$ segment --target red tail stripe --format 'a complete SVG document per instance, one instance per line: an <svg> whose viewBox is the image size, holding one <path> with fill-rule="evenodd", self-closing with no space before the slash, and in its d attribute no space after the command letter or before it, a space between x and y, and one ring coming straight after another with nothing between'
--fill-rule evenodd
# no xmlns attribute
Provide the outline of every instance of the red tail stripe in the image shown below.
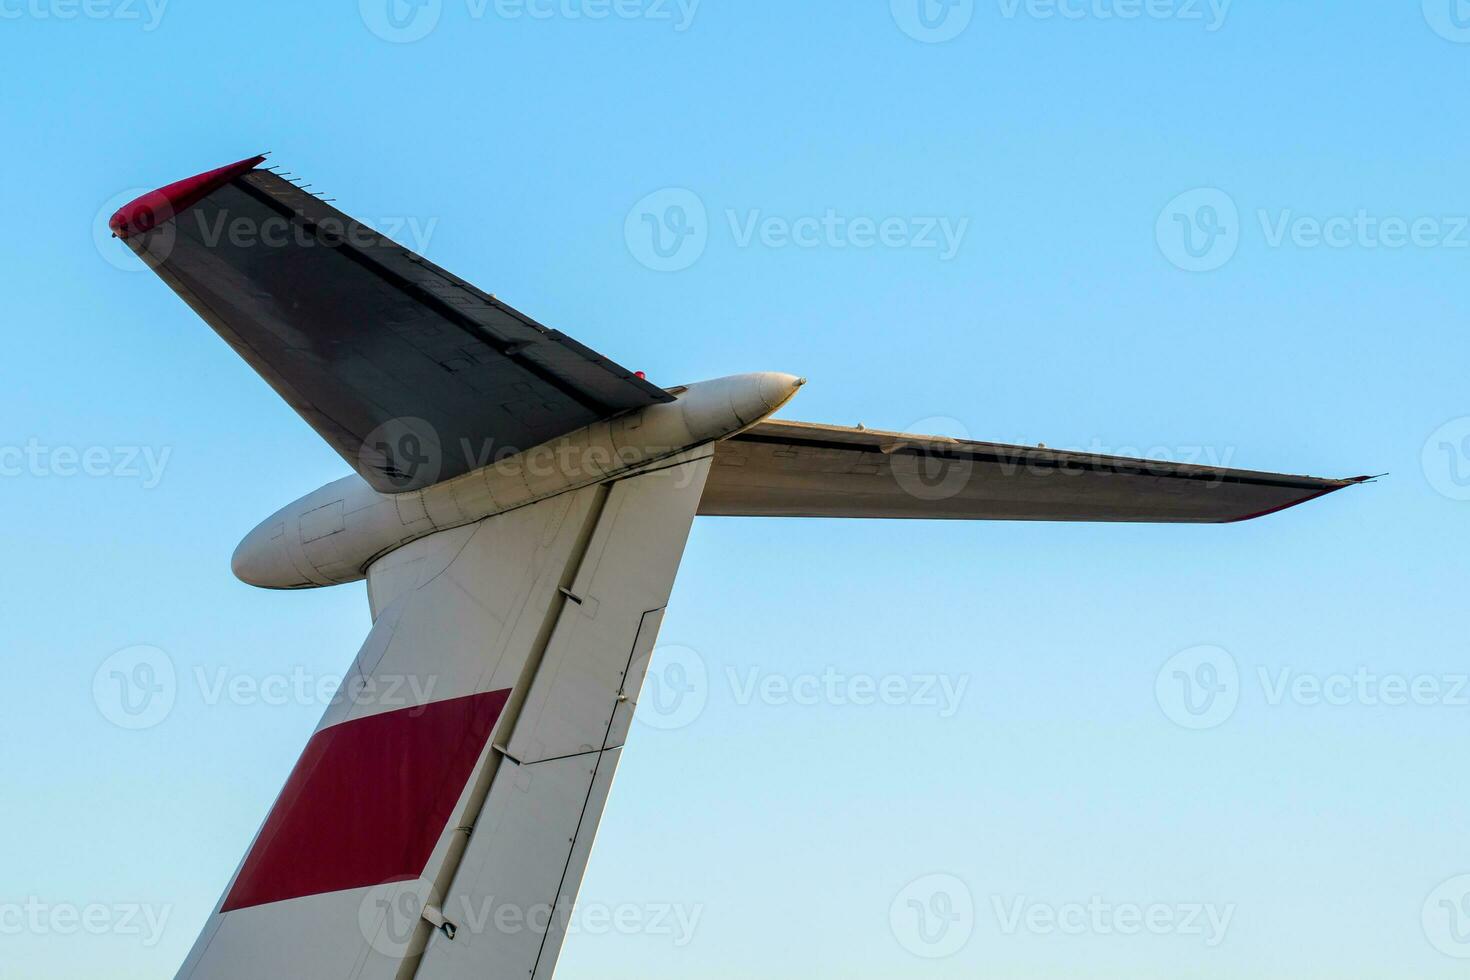
<svg viewBox="0 0 1470 980"><path fill-rule="evenodd" d="M323 729L311 739L283 789L222 907L223 912L318 894L417 878L422 873L510 695L509 689L378 714Z"/></svg>

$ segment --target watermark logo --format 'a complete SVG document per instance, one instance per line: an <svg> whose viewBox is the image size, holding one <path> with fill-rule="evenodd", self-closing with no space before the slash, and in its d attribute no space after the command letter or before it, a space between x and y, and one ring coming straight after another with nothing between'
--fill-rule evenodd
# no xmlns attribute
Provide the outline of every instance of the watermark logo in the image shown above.
<svg viewBox="0 0 1470 980"><path fill-rule="evenodd" d="M1202 730L1214 728L1226 722L1235 712L1240 696L1240 682L1238 664L1229 652L1217 646L1201 645L1182 650L1167 660L1156 676L1155 695L1159 706L1170 720L1187 729Z"/></svg>
<svg viewBox="0 0 1470 980"><path fill-rule="evenodd" d="M574 21L637 20L670 24L678 34L692 28L701 0L463 0L463 14L472 24L491 18L504 22L561 20ZM370 32L381 39L394 43L409 43L421 40L437 28L443 13L443 0L359 0L360 16Z"/></svg>
<svg viewBox="0 0 1470 980"><path fill-rule="evenodd" d="M46 445L32 437L23 445L0 445L0 478L64 479L78 477L128 479L138 480L143 489L152 490L160 484L172 453L172 447Z"/></svg>
<svg viewBox="0 0 1470 980"><path fill-rule="evenodd" d="M184 221L192 219L199 238L206 248L213 249L225 242L239 249L301 249L351 247L360 250L369 250L378 246L381 238L387 238L420 254L428 251L431 239L439 224L439 217L389 215L363 218L359 220L329 215L308 223L298 217L275 214L262 218L220 209L211 216L203 211L185 212Z"/></svg>
<svg viewBox="0 0 1470 980"><path fill-rule="evenodd" d="M934 447L924 440L937 436L964 441L971 439L967 427L959 420L944 415L919 419L904 431L916 433L919 440L907 447L901 447L889 454L889 464L895 481L902 490L916 499L931 502L948 500L968 487L975 464L969 457Z"/></svg>
<svg viewBox="0 0 1470 980"><path fill-rule="evenodd" d="M1175 266L1188 272L1209 272L1220 268L1234 257L1246 232L1258 225L1261 244L1267 249L1393 252L1405 249L1459 251L1470 249L1470 215L1442 214L1395 215L1362 207L1336 214L1318 215L1302 213L1293 208L1255 208L1249 229L1234 199L1218 188L1201 188L1179 195L1160 212L1156 224L1156 238L1162 254Z"/></svg>
<svg viewBox="0 0 1470 980"><path fill-rule="evenodd" d="M1010 445L989 444L979 447L964 445L971 439L963 423L950 417L933 417L920 420L905 430L929 435L882 434L883 457L856 465L851 472L878 474L886 466L897 484L910 496L927 501L945 501L969 488L975 471L983 465L987 480L1018 479L1022 480L1162 476L1175 472L1179 463L1212 471L1200 474L1195 486L1218 487L1237 452L1236 447L1196 444L1161 446L1111 445L1094 436L1088 443L1050 447L1032 442L1023 436L1012 439ZM1182 481L1166 481L1163 492L1183 492Z"/></svg>
<svg viewBox="0 0 1470 980"><path fill-rule="evenodd" d="M1262 665L1255 670L1267 707L1278 707L1288 703L1303 707L1344 707L1348 706L1397 708L1406 706L1463 708L1470 707L1470 674L1380 674L1364 666L1359 667L1351 673L1341 671L1324 674L1300 671L1288 666L1272 669Z"/></svg>
<svg viewBox="0 0 1470 980"><path fill-rule="evenodd" d="M844 214L830 207L820 215L787 216L766 214L759 208L745 210L727 209L725 215L734 244L742 250L757 244L768 249L798 248L803 250L826 249L931 250L943 262L951 261L958 255L970 226L970 219L931 215L909 217L892 215L881 218Z"/></svg>
<svg viewBox="0 0 1470 980"><path fill-rule="evenodd" d="M955 717L963 705L970 690L971 676L924 672L876 674L849 672L832 665L818 671L788 672L770 671L758 665L742 667L726 665L720 674L712 674L701 654L687 647L669 645L656 649L642 688L635 717L650 728L672 730L689 726L702 715L715 693L739 710L757 706L770 708L913 709L928 711L945 720Z"/></svg>
<svg viewBox="0 0 1470 980"><path fill-rule="evenodd" d="M395 43L410 43L423 39L437 27L442 13L443 0L359 0L359 10L363 21L371 33L383 40Z"/></svg>
<svg viewBox="0 0 1470 980"><path fill-rule="evenodd" d="M818 214L796 215L769 214L760 208L727 208L722 211L723 222L713 223L703 198L686 188L667 188L641 199L628 213L623 230L630 254L648 268L662 272L684 271L700 259L715 231L727 232L734 247L743 250L757 247L772 250L905 250L933 252L942 263L953 260L960 251L970 227L970 218L929 215L907 216L899 215L873 216L845 213L831 207Z"/></svg>
<svg viewBox="0 0 1470 980"><path fill-rule="evenodd" d="M971 938L975 927L975 907L972 893L964 881L951 874L929 874L915 880L903 888L894 898L890 906L889 917L891 932L901 947L915 956L926 959L941 959L950 957L961 951Z"/></svg>
<svg viewBox="0 0 1470 980"><path fill-rule="evenodd" d="M1446 956L1458 959L1470 959L1470 874L1454 876L1440 884L1425 899L1421 912L1421 922L1425 936L1435 949Z"/></svg>
<svg viewBox="0 0 1470 980"><path fill-rule="evenodd" d="M1026 896L991 896L991 904L1001 933L1010 936L1023 932L1040 936L1062 935L1071 936L1089 935L1130 937L1145 933L1156 936L1178 936L1199 938L1207 948L1214 948L1223 943L1237 908L1235 904L1218 905L1214 903L1111 902L1095 895L1084 902L1047 903L1033 900Z"/></svg>
<svg viewBox="0 0 1470 980"><path fill-rule="evenodd" d="M1237 252L1241 238L1241 226L1238 208L1230 196L1218 188L1198 188L1178 195L1166 205L1157 218L1155 231L1157 244L1164 256L1178 268L1191 272L1208 272L1221 268L1231 260Z"/></svg>
<svg viewBox="0 0 1470 980"><path fill-rule="evenodd" d="M661 272L675 272L690 268L701 258L708 244L709 222L705 204L697 194L685 188L666 188L644 196L627 214L624 231L626 244L631 254L648 269Z"/></svg>
<svg viewBox="0 0 1470 980"><path fill-rule="evenodd" d="M426 906L430 905L435 892L432 882L421 878L416 880L384 883L371 888L364 896L359 905L358 921L362 934L373 950L387 957L398 959L423 951L418 947L419 929Z"/></svg>
<svg viewBox="0 0 1470 980"><path fill-rule="evenodd" d="M637 705L635 718L648 727L660 730L676 730L686 727L698 719L707 706L710 690L708 667L700 654L691 648L675 645L667 645L656 648Z"/></svg>
<svg viewBox="0 0 1470 980"><path fill-rule="evenodd" d="M154 269L168 260L178 242L179 222L184 222L206 248L213 249L225 242L239 249L296 249L348 247L371 250L384 237L425 255L441 220L437 216L395 215L376 216L353 220L329 215L309 224L293 216L273 214L262 218L221 209L211 211L187 209L177 215L165 199L151 196L129 214L129 227L147 246L135 254L126 244L115 238L110 223L115 212L147 193L145 188L131 188L115 195L103 203L92 219L92 238L99 255L114 268L131 273Z"/></svg>
<svg viewBox="0 0 1470 980"><path fill-rule="evenodd" d="M1422 7L1425 20L1433 31L1446 40L1460 44L1470 43L1470 0L1422 0Z"/></svg>
<svg viewBox="0 0 1470 980"><path fill-rule="evenodd" d="M175 703L178 687L176 670L172 660L161 648L145 645L137 645L120 650L105 659L94 675L92 689L94 702L105 719L122 728L132 730L142 730L155 727L169 715Z"/></svg>
<svg viewBox="0 0 1470 980"><path fill-rule="evenodd" d="M1358 208L1353 213L1319 217L1286 208L1273 211L1258 208L1257 217L1265 243L1271 250L1289 246L1304 250L1323 248L1338 250L1354 249L1396 251L1404 248L1458 250L1470 249L1470 217L1462 215L1418 215L1412 217L1376 214L1365 208Z"/></svg>
<svg viewBox="0 0 1470 980"><path fill-rule="evenodd" d="M890 0L891 13L899 28L910 37L923 43L941 43L955 39L967 30L971 23L975 12L975 0Z"/></svg>
<svg viewBox="0 0 1470 980"><path fill-rule="evenodd" d="M209 669L199 664L181 677L171 656L156 647L141 645L116 652L99 667L93 679L93 699L106 719L123 728L133 730L153 728L165 720L183 697L210 709L221 707L254 708L370 706L391 710L416 708L431 703L440 679L436 674L415 675L380 673L320 674L299 666L286 671L259 674L236 671L224 665Z"/></svg>
<svg viewBox="0 0 1470 980"><path fill-rule="evenodd" d="M359 451L359 468L378 473L397 490L401 491L436 483L444 463L444 453L437 430L428 421L415 417L389 419L370 432Z"/></svg>
<svg viewBox="0 0 1470 980"><path fill-rule="evenodd" d="M197 665L193 671L194 683L203 705L211 708L225 704L240 707L340 706L346 703L356 707L373 706L390 710L422 706L432 703L439 675L370 674L317 674L298 666L289 671L257 675L233 672L228 667L218 667L211 671Z"/></svg>
<svg viewBox="0 0 1470 980"><path fill-rule="evenodd" d="M1256 665L1253 674L1254 684L1247 685L1233 656L1217 646L1197 646L1180 652L1170 659L1156 676L1155 693L1160 707L1168 718L1186 729L1218 728L1232 717L1244 693L1259 689L1259 703L1267 708L1295 707L1314 710L1351 707L1376 709L1425 708L1470 708L1470 673L1381 673L1367 666L1330 672L1304 671L1289 665Z"/></svg>
<svg viewBox="0 0 1470 980"><path fill-rule="evenodd" d="M1423 447L1421 461L1424 474L1431 487L1442 496L1455 501L1470 501L1470 416L1462 416L1445 423L1430 436Z"/></svg>
<svg viewBox="0 0 1470 980"><path fill-rule="evenodd" d="M78 20L134 22L140 24L143 32L150 33L160 26L169 0L0 0L0 21L28 19L43 21L61 21L66 22Z"/></svg>
<svg viewBox="0 0 1470 980"><path fill-rule="evenodd" d="M544 936L554 931L566 935L617 935L663 937L680 949L692 942L705 906L666 902L575 903L564 897L554 902L522 903L505 901L493 895L462 894L449 897L440 907L431 883L421 878L414 882L382 884L370 890L359 905L359 926L374 951L396 958L419 953L430 925L451 940L466 941L475 936Z"/></svg>
<svg viewBox="0 0 1470 980"><path fill-rule="evenodd" d="M176 242L177 230L172 220L173 213L165 205L163 211L138 215L138 220L143 227L149 230L148 247L140 255L135 253L120 239L116 238L110 224L113 215L127 204L150 192L151 188L135 187L121 191L104 201L92 219L91 232L94 246L102 259L117 270L129 273L149 271L168 259Z"/></svg>
<svg viewBox="0 0 1470 980"><path fill-rule="evenodd" d="M1002 16L1009 21L1022 14L1033 20L1096 21L1134 21L1142 19L1202 24L1207 32L1214 33L1224 26L1233 0L999 0Z"/></svg>
<svg viewBox="0 0 1470 980"><path fill-rule="evenodd" d="M736 704L743 707L756 702L773 707L796 706L869 707L873 706L934 708L939 718L948 719L957 714L964 700L971 679L968 675L926 674L850 674L830 666L821 673L780 674L752 667L742 671L727 666L726 678Z"/></svg>
<svg viewBox="0 0 1470 980"><path fill-rule="evenodd" d="M24 902L0 902L0 936L32 935L37 936L73 936L81 934L96 936L116 936L136 939L145 948L155 947L162 939L174 906L128 902L114 903L93 902L84 904L49 902L31 895Z"/></svg>
<svg viewBox="0 0 1470 980"><path fill-rule="evenodd" d="M671 24L676 33L684 33L691 28L702 0L465 0L471 17L477 20L485 16L487 7L492 8L497 17L506 20L527 19L541 21L560 19L572 21L601 21L611 19L629 21L640 20Z"/></svg>

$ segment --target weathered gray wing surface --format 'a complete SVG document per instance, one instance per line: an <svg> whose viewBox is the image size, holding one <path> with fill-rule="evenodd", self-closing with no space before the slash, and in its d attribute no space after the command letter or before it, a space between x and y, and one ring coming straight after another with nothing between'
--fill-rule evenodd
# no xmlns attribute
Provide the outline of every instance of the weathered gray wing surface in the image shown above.
<svg viewBox="0 0 1470 980"><path fill-rule="evenodd" d="M1269 514L1362 481L1322 479L1125 458L804 423L767 421L719 444L699 513L714 516L736 516L1188 523L1229 523Z"/></svg>
<svg viewBox="0 0 1470 980"><path fill-rule="evenodd" d="M208 323L375 489L389 494L416 490L475 468L489 456L523 450L621 412L671 400L670 395L557 331L550 330L269 171L258 169L259 156L155 191L119 210L111 226Z"/></svg>

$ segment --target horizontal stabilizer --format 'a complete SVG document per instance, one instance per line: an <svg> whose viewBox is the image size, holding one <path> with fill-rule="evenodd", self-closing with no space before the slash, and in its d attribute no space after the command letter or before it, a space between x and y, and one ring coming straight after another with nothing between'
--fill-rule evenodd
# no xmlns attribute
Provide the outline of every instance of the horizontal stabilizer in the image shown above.
<svg viewBox="0 0 1470 980"><path fill-rule="evenodd" d="M1183 523L1230 523L1273 513L1367 479L1331 480L896 433L804 423L765 421L719 445L699 513L711 516L815 517Z"/></svg>
<svg viewBox="0 0 1470 980"><path fill-rule="evenodd" d="M119 210L110 225L208 323L375 489L388 494L414 491L469 471L483 459L525 450L615 414L672 400L672 396L557 331L548 329L259 165L263 158L254 158L156 190Z"/></svg>

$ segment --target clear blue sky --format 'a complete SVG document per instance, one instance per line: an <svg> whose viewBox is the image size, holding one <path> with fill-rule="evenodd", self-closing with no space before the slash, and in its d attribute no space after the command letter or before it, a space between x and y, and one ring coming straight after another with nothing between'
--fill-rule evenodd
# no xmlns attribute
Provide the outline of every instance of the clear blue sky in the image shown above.
<svg viewBox="0 0 1470 980"><path fill-rule="evenodd" d="M589 904L699 915L688 943L655 928L571 937L561 977L1314 977L1463 976L1470 917L1456 911L1470 866L1465 619L1470 470L1467 30L1446 3L1068 0L1062 7L991 0L920 12L906 1L626 0L606 19L589 6L443 1L389 20L383 0L323 4L0 0L7 355L0 363L6 707L0 714L0 978L171 976L322 711L312 696L249 695L250 685L342 672L369 624L361 586L294 594L256 592L229 576L230 549L264 514L345 471L342 462L161 284L95 230L121 196L261 151L445 266L664 385L748 370L791 370L812 379L785 417L1188 458L1327 476L1390 472L1390 479L1244 526L1200 527L722 521L695 526L656 664L704 670L703 707L634 733L582 893ZM173 708L142 731L112 724L92 682L108 657L143 644L176 676ZM749 679L799 684L833 671L840 692L898 674L903 704L745 695ZM683 203L690 250L662 258L640 234L637 202ZM1190 714L1172 685L1209 666L1228 710ZM926 677L964 689L951 711L921 695ZM921 248L929 220L958 234L957 247ZM890 243L869 244L859 222L892 219ZM248 693L212 697L220 679Z"/></svg>

